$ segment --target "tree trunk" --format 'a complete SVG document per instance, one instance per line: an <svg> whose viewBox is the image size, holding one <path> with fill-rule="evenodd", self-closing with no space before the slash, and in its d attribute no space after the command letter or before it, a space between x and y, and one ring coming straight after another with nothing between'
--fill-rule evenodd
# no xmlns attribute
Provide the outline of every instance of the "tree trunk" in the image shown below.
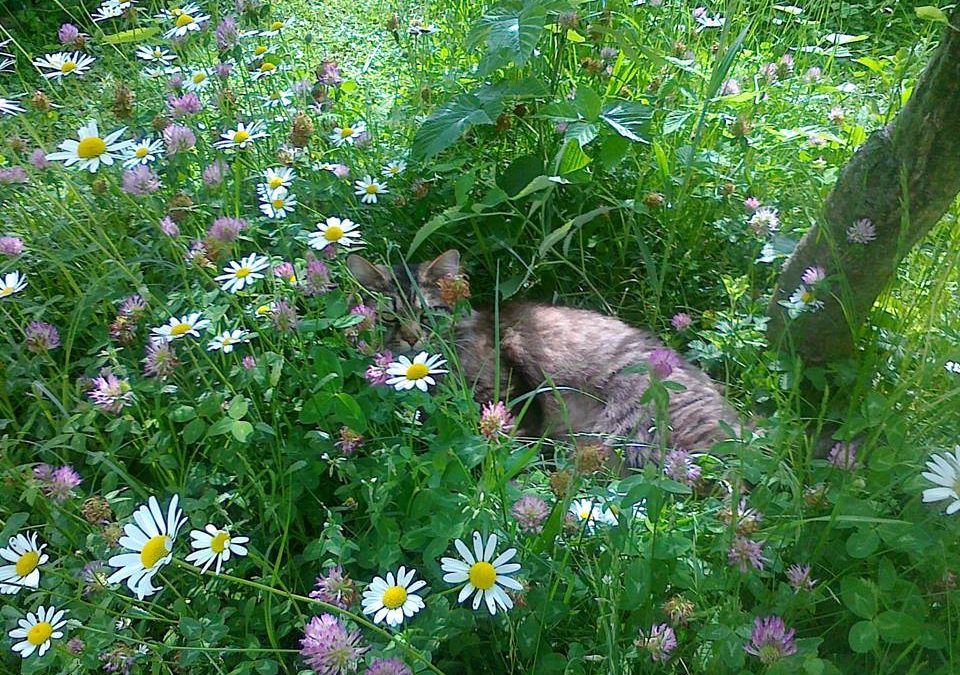
<svg viewBox="0 0 960 675"><path fill-rule="evenodd" d="M897 265L916 243L923 238L949 208L960 189L960 32L948 26L940 45L923 72L908 103L890 124L872 134L845 166L826 201L822 218L803 238L782 272L768 310L768 337L772 346L793 350L809 363L822 363L852 355L858 334L876 298L896 272ZM782 305L800 285L804 270L817 265L826 269L829 281L815 293L825 306L817 312L805 311L792 320ZM848 241L848 228L865 218L871 222L877 238L867 244ZM951 12L950 25L960 26L960 5Z"/></svg>

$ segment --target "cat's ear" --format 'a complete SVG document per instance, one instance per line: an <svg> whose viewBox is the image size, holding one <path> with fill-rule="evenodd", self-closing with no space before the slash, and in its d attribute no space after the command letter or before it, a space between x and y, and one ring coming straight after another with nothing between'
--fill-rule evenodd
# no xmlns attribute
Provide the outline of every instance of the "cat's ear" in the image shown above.
<svg viewBox="0 0 960 675"><path fill-rule="evenodd" d="M388 268L382 265L376 265L370 262L361 256L354 254L350 254L346 260L347 266L362 286L368 289L380 291L386 291L391 287L390 278L390 272Z"/></svg>
<svg viewBox="0 0 960 675"><path fill-rule="evenodd" d="M460 253L454 248L443 253L433 260L421 266L421 283L431 285L435 284L445 277L455 276L460 274Z"/></svg>

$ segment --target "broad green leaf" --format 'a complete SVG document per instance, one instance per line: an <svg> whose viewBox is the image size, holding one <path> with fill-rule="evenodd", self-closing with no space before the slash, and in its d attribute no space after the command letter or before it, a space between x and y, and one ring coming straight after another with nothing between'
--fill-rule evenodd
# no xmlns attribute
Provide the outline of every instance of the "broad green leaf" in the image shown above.
<svg viewBox="0 0 960 675"><path fill-rule="evenodd" d="M536 177L525 187L517 194L510 198L511 200L517 200L539 191L547 189L551 189L557 184L549 178L551 177L543 175Z"/></svg>
<svg viewBox="0 0 960 675"><path fill-rule="evenodd" d="M579 85L577 88L574 103L577 112L584 118L589 121L596 121L602 109L602 98L592 89L586 85Z"/></svg>
<svg viewBox="0 0 960 675"><path fill-rule="evenodd" d="M581 148L580 144L575 140L570 140L563 148L558 157L556 173L562 175L578 171L589 165L592 160Z"/></svg>
<svg viewBox="0 0 960 675"><path fill-rule="evenodd" d="M886 641L896 643L905 642L917 638L924 629L923 624L914 616L905 612L889 610L881 613L874 619L874 623L881 637Z"/></svg>
<svg viewBox="0 0 960 675"><path fill-rule="evenodd" d="M652 109L648 106L637 102L627 101L619 101L607 107L599 117L608 124L618 133L622 136L636 142L649 142L645 131L652 116Z"/></svg>
<svg viewBox="0 0 960 675"><path fill-rule="evenodd" d="M233 436L241 443L245 443L253 432L253 428L252 424L244 420L234 420L230 430Z"/></svg>
<svg viewBox="0 0 960 675"><path fill-rule="evenodd" d="M0 533L0 545L5 546L10 538L28 521L29 514L25 512L17 512L10 515L7 519L3 529Z"/></svg>
<svg viewBox="0 0 960 675"><path fill-rule="evenodd" d="M876 626L870 621L859 621L850 628L848 635L848 640L850 647L854 652L861 653L865 653L870 651L877 645L878 637L878 632Z"/></svg>
<svg viewBox="0 0 960 675"><path fill-rule="evenodd" d="M667 135L671 134L679 130L694 113L690 111L674 110L669 112L664 120L662 134Z"/></svg>
<svg viewBox="0 0 960 675"><path fill-rule="evenodd" d="M450 207L440 214L435 216L422 226L417 231L412 240L407 252L407 258L410 258L413 254L427 238L446 224L451 221L452 215L459 213L458 207Z"/></svg>
<svg viewBox="0 0 960 675"><path fill-rule="evenodd" d="M846 541L846 548L847 552L851 557L861 559L866 558L876 551L880 543L880 539L875 530L871 528L866 528L855 531Z"/></svg>
<svg viewBox="0 0 960 675"><path fill-rule="evenodd" d="M423 123L415 134L410 155L415 162L428 159L448 148L471 126L485 124L493 124L502 103L498 101L482 101L476 94L468 93L459 96L436 109Z"/></svg>
<svg viewBox="0 0 960 675"><path fill-rule="evenodd" d="M248 409L248 405L246 401L243 397L238 395L232 400L228 409L228 414L232 419L237 420L242 419L246 414Z"/></svg>
<svg viewBox="0 0 960 675"><path fill-rule="evenodd" d="M878 592L874 584L867 580L852 576L845 576L841 582L841 594L844 605L852 612L858 616L865 619L873 618L877 613Z"/></svg>
<svg viewBox="0 0 960 675"><path fill-rule="evenodd" d="M526 154L515 158L506 169L498 175L496 182L510 197L515 197L535 179L545 173L544 163L538 155Z"/></svg>
<svg viewBox="0 0 960 675"><path fill-rule="evenodd" d="M519 66L524 65L533 53L544 27L547 12L540 6L532 5L519 10L500 9L498 13L484 16L480 23L488 28L487 43L489 52L497 52L504 49L508 51L514 63Z"/></svg>

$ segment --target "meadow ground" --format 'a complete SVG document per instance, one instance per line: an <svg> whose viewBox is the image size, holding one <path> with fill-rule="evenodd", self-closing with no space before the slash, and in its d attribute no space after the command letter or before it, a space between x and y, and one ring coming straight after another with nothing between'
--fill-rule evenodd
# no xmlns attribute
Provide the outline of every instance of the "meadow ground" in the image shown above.
<svg viewBox="0 0 960 675"><path fill-rule="evenodd" d="M766 308L782 264L818 218L823 200L852 153L905 104L944 26L939 9L816 1L800 6L733 0L703 7L681 0L392 0L82 3L62 1L5 11L0 76L0 587L5 636L0 671L31 673L483 673L960 673L960 304L960 235L955 207L907 259L874 307L852 360L807 367L765 339ZM664 433L642 466L625 474L611 470L622 444L560 445L517 433L523 401L474 401L451 343L451 325L468 307L522 298L595 309L646 327L716 379L752 428L704 453L666 446ZM384 340L398 308L359 287L345 262L350 251L393 263L427 260L450 248L460 249L467 274L442 280L452 311L431 314L423 369L388 352ZM798 317L838 290L842 269L811 270L788 304ZM657 425L672 390L668 368L649 385ZM850 242L869 248L872 223L850 222Z"/></svg>

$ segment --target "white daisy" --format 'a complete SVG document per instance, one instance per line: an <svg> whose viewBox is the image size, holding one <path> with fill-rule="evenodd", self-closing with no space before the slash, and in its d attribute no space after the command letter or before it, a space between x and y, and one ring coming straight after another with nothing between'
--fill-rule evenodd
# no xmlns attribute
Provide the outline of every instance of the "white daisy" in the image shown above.
<svg viewBox="0 0 960 675"><path fill-rule="evenodd" d="M236 329L232 330L227 330L218 335L209 342L207 348L208 351L214 351L221 350L225 353L231 353L237 344L249 342L249 334L241 329Z"/></svg>
<svg viewBox="0 0 960 675"><path fill-rule="evenodd" d="M13 72L15 63L15 58L11 56L7 55L3 55L0 59L0 73L4 73Z"/></svg>
<svg viewBox="0 0 960 675"><path fill-rule="evenodd" d="M273 190L282 187L289 188L296 177L294 170L289 167L280 167L276 168L269 168L264 171L264 183L258 184L257 191L262 196Z"/></svg>
<svg viewBox="0 0 960 675"><path fill-rule="evenodd" d="M202 69L191 72L189 77L185 78L184 83L184 88L190 92L198 92L207 88L211 84L211 79L208 73Z"/></svg>
<svg viewBox="0 0 960 675"><path fill-rule="evenodd" d="M251 311L256 318L265 318L270 316L276 307L276 302L271 302L254 306Z"/></svg>
<svg viewBox="0 0 960 675"><path fill-rule="evenodd" d="M335 127L330 137L330 141L336 146L340 146L345 143L353 145L358 137L360 137L366 130L365 122L358 121L352 126Z"/></svg>
<svg viewBox="0 0 960 675"><path fill-rule="evenodd" d="M112 165L115 159L120 159L131 142L118 140L125 130L125 126L101 138L96 120L89 120L85 126L78 128L78 140L69 139L59 144L60 151L47 154L46 159L53 161L63 161L68 168L76 163L80 170L87 169L92 173L97 171L102 164L108 166Z"/></svg>
<svg viewBox="0 0 960 675"><path fill-rule="evenodd" d="M286 69L285 68L269 61L263 61L261 64L252 70L252 79L255 81L271 76Z"/></svg>
<svg viewBox="0 0 960 675"><path fill-rule="evenodd" d="M412 362L404 355L399 356L398 360L388 365L385 373L391 376L385 384L395 387L398 391L411 389L415 387L426 393L428 385L435 385L435 380L430 376L449 372L439 367L445 364L445 360L439 355L428 356L427 352L423 351L416 355Z"/></svg>
<svg viewBox="0 0 960 675"><path fill-rule="evenodd" d="M407 167L405 160L397 160L387 163L381 170L382 175L389 178L394 177L402 173Z"/></svg>
<svg viewBox="0 0 960 675"><path fill-rule="evenodd" d="M141 164L148 164L155 161L157 157L163 151L163 142L159 139L153 139L145 138L139 141L130 143L125 152L123 163L126 168L131 168Z"/></svg>
<svg viewBox="0 0 960 675"><path fill-rule="evenodd" d="M184 14L192 15L201 13L201 9L199 5L192 2L163 9L157 14L153 18L164 20L175 20Z"/></svg>
<svg viewBox="0 0 960 675"><path fill-rule="evenodd" d="M520 564L508 562L516 555L516 549L510 548L494 559L497 540L496 535L490 535L484 547L482 537L479 532L473 532L473 554L461 540L457 539L455 545L463 560L445 557L441 559L441 569L446 573L443 578L445 582L456 584L467 582L458 596L458 602L463 603L475 592L473 603L475 611L484 600L491 615L495 614L498 606L504 611L509 610L514 604L503 588L522 590L521 584L509 576L520 569Z"/></svg>
<svg viewBox="0 0 960 675"><path fill-rule="evenodd" d="M252 52L255 59L262 59L265 55L275 53L275 48L271 46L261 43L254 45Z"/></svg>
<svg viewBox="0 0 960 675"><path fill-rule="evenodd" d="M260 210L269 217L274 218L284 218L287 214L292 212L297 203L296 198L286 187L281 187L271 191L265 195L261 196L261 201Z"/></svg>
<svg viewBox="0 0 960 675"><path fill-rule="evenodd" d="M358 225L349 219L330 216L324 222L316 224L317 230L309 234L308 240L309 246L317 250L322 250L330 245L336 244L346 247L351 247L364 243L361 238Z"/></svg>
<svg viewBox="0 0 960 675"><path fill-rule="evenodd" d="M214 147L221 149L244 149L253 144L253 141L260 138L266 137L266 133L262 130L264 125L260 122L255 122L248 125L240 122L236 129L232 129L220 135L222 140L214 143Z"/></svg>
<svg viewBox="0 0 960 675"><path fill-rule="evenodd" d="M188 335L199 338L199 330L205 328L210 324L210 320L206 319L201 319L201 315L198 311L183 316L179 318L175 316L171 317L167 324L151 329L152 339L156 342L163 343L170 342Z"/></svg>
<svg viewBox="0 0 960 675"><path fill-rule="evenodd" d="M38 589L40 577L39 566L46 563L49 555L42 553L46 545L38 543L37 534L32 532L28 535L16 534L9 539L6 547L0 550L0 557L11 564L0 566L0 594L16 594L23 588Z"/></svg>
<svg viewBox="0 0 960 675"><path fill-rule="evenodd" d="M91 15L92 21L98 22L122 16L123 13L133 5L132 0L105 0Z"/></svg>
<svg viewBox="0 0 960 675"><path fill-rule="evenodd" d="M163 64L167 64L177 59L177 55L171 51L163 47L157 46L141 46L136 51L136 56L143 60L151 62L158 62Z"/></svg>
<svg viewBox="0 0 960 675"><path fill-rule="evenodd" d="M944 364L944 368L949 372L960 374L960 363L952 361L948 361Z"/></svg>
<svg viewBox="0 0 960 675"><path fill-rule="evenodd" d="M254 284L258 280L265 277L260 271L269 267L269 259L264 256L259 256L254 253L242 258L239 262L231 261L224 269L224 274L217 276L214 280L223 282L222 290L229 292L236 292Z"/></svg>
<svg viewBox="0 0 960 675"><path fill-rule="evenodd" d="M7 115L13 115L24 111L24 109L16 99L0 98L0 114Z"/></svg>
<svg viewBox="0 0 960 675"><path fill-rule="evenodd" d="M780 304L788 309L788 314L794 318L804 312L816 312L820 310L824 307L824 303L817 298L815 292L811 287L801 284L790 297L787 302L781 302Z"/></svg>
<svg viewBox="0 0 960 675"><path fill-rule="evenodd" d="M173 20L174 26L164 34L167 39L184 36L191 32L196 32L201 30L210 17L199 13L188 13L181 9Z"/></svg>
<svg viewBox="0 0 960 675"><path fill-rule="evenodd" d="M293 20L287 20L276 20L271 23L268 29L260 32L260 36L273 36L279 34L294 24Z"/></svg>
<svg viewBox="0 0 960 675"><path fill-rule="evenodd" d="M954 450L954 454L946 453L942 455L934 454L926 464L928 470L920 475L939 486L924 490L922 499L925 503L942 501L946 500L950 502L945 511L946 515L952 515L960 510L960 444Z"/></svg>
<svg viewBox="0 0 960 675"><path fill-rule="evenodd" d="M26 618L18 620L18 627L8 632L10 638L22 640L13 645L12 650L25 659L37 651L38 657L42 657L51 646L51 640L63 638L64 634L61 629L67 624L64 616L68 610L58 610L53 606L45 607L41 605L38 609L36 614L28 612Z"/></svg>
<svg viewBox="0 0 960 675"><path fill-rule="evenodd" d="M377 203L379 195L388 193L386 182L380 182L367 175L363 179L355 181L355 190L354 194L361 197L361 202L369 204L372 203Z"/></svg>
<svg viewBox="0 0 960 675"><path fill-rule="evenodd" d="M0 281L0 299L22 291L26 288L27 284L26 277L17 271L13 271L4 275Z"/></svg>
<svg viewBox="0 0 960 675"><path fill-rule="evenodd" d="M422 579L411 583L416 573L414 569L407 570L402 565L394 576L393 572L387 572L386 578L375 577L363 594L362 605L362 614L373 614L374 624L384 621L391 626L399 626L405 618L409 618L425 607L424 601L415 592L427 585Z"/></svg>
<svg viewBox="0 0 960 675"><path fill-rule="evenodd" d="M241 545L249 542L249 537L234 537L230 535L229 531L217 528L211 524L207 524L205 531L195 530L190 531L191 545L195 550L186 556L185 560L201 568L201 572L206 572L213 562L216 561L216 573L220 574L222 563L230 559L231 554L237 556L245 556L248 552L247 548Z"/></svg>
<svg viewBox="0 0 960 675"><path fill-rule="evenodd" d="M282 90L266 95L260 95L259 98L262 103L268 108L288 107L293 101L294 93L289 90Z"/></svg>
<svg viewBox="0 0 960 675"><path fill-rule="evenodd" d="M50 71L43 73L43 77L50 79L60 79L68 75L83 75L94 61L94 57L77 52L61 52L46 55L33 61L33 65L40 69Z"/></svg>
<svg viewBox="0 0 960 675"><path fill-rule="evenodd" d="M127 523L124 527L125 535L119 539L119 544L131 552L113 556L108 561L109 566L119 568L107 579L108 583L118 583L126 580L128 588L135 593L140 600L159 591L163 587L153 587L152 582L153 576L172 559L173 544L180 528L186 521L182 511L178 508L179 496L174 494L169 503L166 514L162 512L156 497L150 496L146 505L141 505L133 514L134 523Z"/></svg>
<svg viewBox="0 0 960 675"><path fill-rule="evenodd" d="M609 525L617 525L617 519L612 510L605 508L600 504L588 498L574 500L569 507L569 511L574 517L578 523L585 523L586 530L592 532L596 524Z"/></svg>

